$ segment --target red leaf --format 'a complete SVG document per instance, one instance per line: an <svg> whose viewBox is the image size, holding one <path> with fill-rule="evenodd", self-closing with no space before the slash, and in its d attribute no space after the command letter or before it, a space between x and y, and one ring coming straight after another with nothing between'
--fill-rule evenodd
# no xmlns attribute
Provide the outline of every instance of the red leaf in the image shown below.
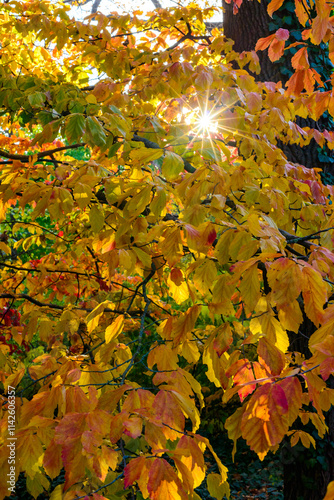
<svg viewBox="0 0 334 500"><path fill-rule="evenodd" d="M216 229L211 229L207 237L207 245L212 245L215 240L217 236L217 234L215 230Z"/></svg>
<svg viewBox="0 0 334 500"><path fill-rule="evenodd" d="M278 39L276 40L285 41L289 38L289 30L281 28L276 31L275 36Z"/></svg>
<svg viewBox="0 0 334 500"><path fill-rule="evenodd" d="M140 476L144 467L145 461L145 457L140 457L131 460L124 470L124 488L127 488L140 478Z"/></svg>
<svg viewBox="0 0 334 500"><path fill-rule="evenodd" d="M173 268L171 271L170 276L171 280L178 286L180 286L182 283L184 278L183 276L183 272L178 268Z"/></svg>

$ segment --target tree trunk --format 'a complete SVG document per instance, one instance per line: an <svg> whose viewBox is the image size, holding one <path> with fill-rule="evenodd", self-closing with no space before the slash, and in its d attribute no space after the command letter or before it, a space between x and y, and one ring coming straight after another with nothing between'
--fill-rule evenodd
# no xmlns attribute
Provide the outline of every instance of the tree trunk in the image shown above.
<svg viewBox="0 0 334 500"><path fill-rule="evenodd" d="M231 39L235 42L233 47L236 52L250 51L255 49L255 45L259 38L267 37L270 34L268 24L269 26L270 18L266 9L267 2L265 1L260 3L256 0L252 1L244 0L241 6L236 14L233 13L233 1L230 5L223 1L224 14L223 23L224 33L226 37ZM255 75L258 81L279 81L281 78L279 67L281 63L272 63L268 57L267 51L258 51L261 67L261 74Z"/></svg>
<svg viewBox="0 0 334 500"><path fill-rule="evenodd" d="M264 38L271 34L269 28L269 24L272 20L267 12L268 0L262 0L260 4L257 0L244 0L236 14L233 13L233 2L229 4L222 0L222 4L224 9L223 26L225 36L233 40L234 44L233 48L237 52L250 51L255 49L256 43L259 38ZM332 162L319 160L316 141L312 139L310 145L305 147L301 147L294 144L284 144L279 140L277 144L282 150L289 161L303 165L308 168L317 167L322 169L324 173L334 176L334 167ZM258 81L269 81L286 83L288 78L286 74L281 73L282 68L290 65L289 59L284 60L284 55L279 61L271 62L268 56L268 50L257 52L260 61L261 71L259 75L254 75ZM304 127L316 128L322 130L328 127L328 119L322 118L317 122L311 119L307 119L297 118L296 122L299 126ZM334 153L326 149L327 156L332 157Z"/></svg>
<svg viewBox="0 0 334 500"><path fill-rule="evenodd" d="M322 441L318 440L316 450L306 449L299 444L291 449L288 438L281 447L281 456L284 469L284 500L322 500L325 495L328 483L334 480L334 412L332 408L326 415L329 432ZM237 13L233 14L233 2L229 5L222 0L224 11L223 25L225 36L235 41L233 49L237 52L250 51L255 49L256 42L260 38L266 37L270 34L269 27L271 20L267 12L268 0L264 0L260 3L256 0L244 0ZM303 165L309 168L321 166L325 172L330 172L334 169L330 163L319 164L317 145L313 140L309 146L302 148L295 145L278 144L289 160ZM258 81L281 81L285 83L287 77L280 72L283 60L273 63L268 59L267 51L260 51L258 55L260 59L261 71L260 75L254 75ZM308 337L314 332L314 325L306 318L300 329L301 335L292 334L290 338L292 350L302 352L307 358L311 355L308 349ZM321 119L321 124L310 120L297 120L298 125L325 128L330 128L327 119ZM328 385L334 389L334 380L332 376Z"/></svg>

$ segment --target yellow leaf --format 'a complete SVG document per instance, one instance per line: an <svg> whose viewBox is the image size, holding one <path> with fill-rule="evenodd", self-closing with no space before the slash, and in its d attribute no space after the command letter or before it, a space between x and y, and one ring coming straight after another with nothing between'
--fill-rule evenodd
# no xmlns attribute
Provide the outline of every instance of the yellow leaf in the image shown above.
<svg viewBox="0 0 334 500"><path fill-rule="evenodd" d="M97 102L96 96L92 94L88 94L86 97L86 101L91 104L96 104Z"/></svg>
<svg viewBox="0 0 334 500"><path fill-rule="evenodd" d="M92 191L91 187L85 184L78 182L75 186L73 191L74 197L78 205L81 209L85 208L89 203L91 199L92 195Z"/></svg>
<svg viewBox="0 0 334 500"><path fill-rule="evenodd" d="M303 321L303 316L299 304L297 300L292 301L279 306L278 313L278 317L281 325L284 329L298 333L299 328Z"/></svg>
<svg viewBox="0 0 334 500"><path fill-rule="evenodd" d="M302 290L306 315L310 318L313 323L317 326L322 322L324 310L323 307L327 300L327 286L321 275L311 266L309 265L304 267L303 272L303 290Z"/></svg>
<svg viewBox="0 0 334 500"><path fill-rule="evenodd" d="M91 333L98 325L100 318L103 314L105 308L113 304L109 301L104 301L94 308L94 310L87 315L86 320L88 332Z"/></svg>
<svg viewBox="0 0 334 500"><path fill-rule="evenodd" d="M162 173L164 177L168 180L173 180L182 172L184 168L184 164L182 158L177 154L167 150L164 157L162 167Z"/></svg>
<svg viewBox="0 0 334 500"><path fill-rule="evenodd" d="M282 387L277 384L266 383L255 391L247 404L242 417L241 427L242 435L252 450L256 452L261 460L265 457L269 450L279 444L287 432L289 427L289 421L287 417L288 409L288 400Z"/></svg>
<svg viewBox="0 0 334 500"><path fill-rule="evenodd" d="M25 373L25 368L23 368L7 377L4 383L4 388L6 393L7 392L9 387L14 388L12 387L16 388L19 384L23 377Z"/></svg>
<svg viewBox="0 0 334 500"><path fill-rule="evenodd" d="M192 476L194 489L200 485L205 477L205 468L203 452L198 445L193 437L183 435L177 444L176 451L183 451L184 455L180 457L180 461L185 465Z"/></svg>
<svg viewBox="0 0 334 500"><path fill-rule="evenodd" d="M197 290L203 293L207 293L207 291L213 284L217 277L217 269L215 263L211 260L205 260L202 264L197 267L193 276L193 280Z"/></svg>
<svg viewBox="0 0 334 500"><path fill-rule="evenodd" d="M325 496L324 500L334 500L334 481L330 482L327 488L326 496Z"/></svg>
<svg viewBox="0 0 334 500"><path fill-rule="evenodd" d="M102 212L94 205L91 209L89 213L89 217L91 226L94 233L98 233L101 231L104 226L104 216Z"/></svg>
<svg viewBox="0 0 334 500"><path fill-rule="evenodd" d="M9 246L3 242L1 240L0 243L0 251L2 251L9 255L11 254L11 250Z"/></svg>
<svg viewBox="0 0 334 500"><path fill-rule="evenodd" d="M50 500L62 500L63 498L63 485L60 484L56 486L56 487L52 492L50 496Z"/></svg>
<svg viewBox="0 0 334 500"><path fill-rule="evenodd" d="M222 482L221 476L218 474L212 473L207 476L207 482L208 490L211 496L216 499L218 500L222 500L225 496L230 499L230 490L229 485L226 481Z"/></svg>
<svg viewBox="0 0 334 500"><path fill-rule="evenodd" d="M177 304L181 304L186 300L189 298L189 290L186 281L181 282L178 286L169 276L167 281L168 289L168 294L174 299Z"/></svg>
<svg viewBox="0 0 334 500"><path fill-rule="evenodd" d="M185 491L181 482L171 465L165 460L161 458L157 458L150 461L149 478L147 485L150 500L186 500L189 498Z"/></svg>
<svg viewBox="0 0 334 500"><path fill-rule="evenodd" d="M332 334L334 329L334 305L330 305L325 311L323 319L322 326L312 334L309 340L309 347L312 353L314 351L314 346L321 343L325 340L327 336Z"/></svg>
<svg viewBox="0 0 334 500"><path fill-rule="evenodd" d="M301 440L304 447L306 448L310 448L311 443L315 449L316 445L314 438L308 433L304 431L294 431L292 435L290 440L291 444L292 447L296 445L297 444L299 440Z"/></svg>
<svg viewBox="0 0 334 500"><path fill-rule="evenodd" d="M43 456L44 452L39 437L35 434L26 432L22 435L18 441L17 446L17 458L19 461L20 465L29 477L32 478L35 476L42 464Z"/></svg>
<svg viewBox="0 0 334 500"><path fill-rule="evenodd" d="M144 268L149 269L151 269L152 261L152 259L150 255L146 252L140 248L139 248L135 246L133 247L132 248L133 252L135 253L139 261L143 264Z"/></svg>
<svg viewBox="0 0 334 500"><path fill-rule="evenodd" d="M233 461L236 451L236 446L237 440L241 437L242 433L241 428L242 417L246 407L239 408L229 417L227 419L225 423L225 427L228 432L228 436L234 443L232 454Z"/></svg>
<svg viewBox="0 0 334 500"><path fill-rule="evenodd" d="M268 366L270 368L272 375L279 375L283 369L285 365L285 358L283 354L276 346L269 342L267 338L264 337L259 340L258 349L258 353Z"/></svg>
<svg viewBox="0 0 334 500"><path fill-rule="evenodd" d="M200 423L200 418L198 410L195 405L193 400L186 396L175 391L171 391L178 400L179 400L179 404L183 411L188 417L192 422L193 425L192 432L196 432L198 430Z"/></svg>
<svg viewBox="0 0 334 500"><path fill-rule="evenodd" d="M108 344L112 339L117 338L122 331L124 326L124 315L119 315L113 323L106 328L105 335L105 342Z"/></svg>
<svg viewBox="0 0 334 500"><path fill-rule="evenodd" d="M130 152L130 158L135 161L139 162L141 164L145 164L150 163L150 162L160 158L163 154L163 149L137 148L139 149L135 149Z"/></svg>
<svg viewBox="0 0 334 500"><path fill-rule="evenodd" d="M253 311L260 297L260 285L259 272L257 267L257 263L256 263L244 272L242 276L242 280L240 284L240 291L242 296L242 300L248 308L250 313Z"/></svg>

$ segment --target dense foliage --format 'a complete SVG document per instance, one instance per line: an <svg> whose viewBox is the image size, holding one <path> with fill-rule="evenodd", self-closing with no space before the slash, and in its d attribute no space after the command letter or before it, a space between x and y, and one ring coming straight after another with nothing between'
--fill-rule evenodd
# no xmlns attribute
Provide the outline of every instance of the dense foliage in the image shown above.
<svg viewBox="0 0 334 500"><path fill-rule="evenodd" d="M305 146L314 138L319 146L334 150L334 132L295 125L296 117L319 119L325 111L334 116L334 96L308 61L308 49L303 40L310 38L313 45L327 44L329 60L334 60L333 22L330 4L317 0L309 11L305 2L295 1L295 13L304 30L291 61L293 73L286 84L257 81L258 57L255 51L238 55L217 28L208 33L204 22L213 12L193 6L156 11L144 19L139 11L130 15L96 13L81 22L70 18L64 5L42 1L10 1L1 5L0 116L1 319L0 352L1 399L0 422L0 498L15 492L15 482L24 475L27 489L35 498L46 490L52 499L102 498L199 499L195 489L204 482L212 498L229 497L228 472L201 426L201 413L215 400L239 405L224 425L235 448L241 436L261 460L284 441L291 445L316 446L310 427L322 438L328 430L326 415L334 401L334 390L329 383L334 370L334 237L333 188L322 183L319 165L311 169L289 162L277 144L290 143ZM289 47L289 30L281 28L257 44L257 50L269 50L270 60L278 60ZM283 0L273 0L267 9L271 15L283 4ZM330 484L326 500L334 499L334 483ZM217 472L206 472L214 460ZM300 349L300 338L307 342L307 349ZM313 332L304 328L306 321L314 326Z"/></svg>

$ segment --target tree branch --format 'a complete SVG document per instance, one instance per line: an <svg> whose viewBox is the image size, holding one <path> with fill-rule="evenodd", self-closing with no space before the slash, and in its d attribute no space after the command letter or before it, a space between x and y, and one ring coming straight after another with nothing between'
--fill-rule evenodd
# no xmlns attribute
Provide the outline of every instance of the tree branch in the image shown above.
<svg viewBox="0 0 334 500"><path fill-rule="evenodd" d="M52 150L43 151L36 154L38 159L45 157L61 151L72 149L76 149L83 146L86 146L85 142L72 145L56 148ZM33 155L15 154L9 153L3 150L0 150L0 156L13 160L19 160L23 162L27 162Z"/></svg>
<svg viewBox="0 0 334 500"><path fill-rule="evenodd" d="M62 311L66 309L66 306L62 306L55 304L49 303L45 303L41 302L26 294L21 294L5 293L0 295L0 299L26 300L40 307L44 307L58 310ZM131 312L127 312L128 315L133 316L137 316L141 317L144 311L141 310L136 310ZM103 312L109 312L119 314L124 314L124 311L120 311L113 309L105 308ZM88 312L94 311L92 308L87 308L76 306L71 309L82 310Z"/></svg>
<svg viewBox="0 0 334 500"><path fill-rule="evenodd" d="M143 142L146 148L157 149L165 149L156 143L147 139L137 135L138 134L134 134L133 138L132 136L132 141L141 142ZM185 170L190 173L194 173L197 169L191 165L186 159L182 158L184 165Z"/></svg>

